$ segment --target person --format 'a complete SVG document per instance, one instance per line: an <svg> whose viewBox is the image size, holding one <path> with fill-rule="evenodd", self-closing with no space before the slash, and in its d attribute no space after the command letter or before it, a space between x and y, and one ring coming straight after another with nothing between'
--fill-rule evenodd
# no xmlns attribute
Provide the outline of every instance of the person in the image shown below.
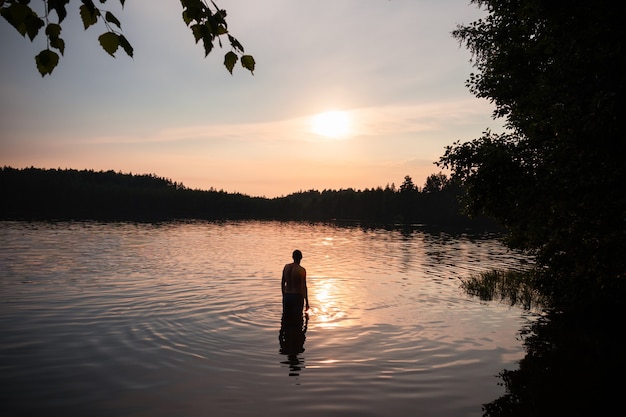
<svg viewBox="0 0 626 417"><path fill-rule="evenodd" d="M283 301L283 312L286 314L298 314L301 316L304 303L308 312L309 308L308 291L306 281L306 270L300 264L301 260L303 256L301 251L296 249L292 254L293 262L284 266L282 275L281 286Z"/></svg>

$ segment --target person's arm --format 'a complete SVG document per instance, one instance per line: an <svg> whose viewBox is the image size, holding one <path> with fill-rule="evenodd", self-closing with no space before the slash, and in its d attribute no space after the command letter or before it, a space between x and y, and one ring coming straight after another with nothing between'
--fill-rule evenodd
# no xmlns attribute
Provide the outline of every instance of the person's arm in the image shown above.
<svg viewBox="0 0 626 417"><path fill-rule="evenodd" d="M308 290L306 282L306 271L303 267L303 278L304 292L305 306L305 310L309 310Z"/></svg>
<svg viewBox="0 0 626 417"><path fill-rule="evenodd" d="M286 265L283 270L281 281L281 292L284 296L285 289L286 275Z"/></svg>

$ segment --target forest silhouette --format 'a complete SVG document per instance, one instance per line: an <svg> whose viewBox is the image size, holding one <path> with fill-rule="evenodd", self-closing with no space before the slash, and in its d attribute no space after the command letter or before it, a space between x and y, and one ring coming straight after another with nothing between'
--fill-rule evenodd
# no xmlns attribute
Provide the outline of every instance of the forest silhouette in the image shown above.
<svg viewBox="0 0 626 417"><path fill-rule="evenodd" d="M204 190L187 188L181 183L152 174L136 174L107 171L2 167L0 171L0 188L4 202L0 208L0 220L88 220L111 221L161 221L191 219L210 220L244 220L351 221L380 224L422 224L439 228L495 230L497 225L486 218L471 219L461 214L457 198L460 190L442 173L431 175L423 188L416 186L408 174L400 186L390 185L361 190L352 189L299 191L288 195L274 198L256 197L214 189Z"/></svg>

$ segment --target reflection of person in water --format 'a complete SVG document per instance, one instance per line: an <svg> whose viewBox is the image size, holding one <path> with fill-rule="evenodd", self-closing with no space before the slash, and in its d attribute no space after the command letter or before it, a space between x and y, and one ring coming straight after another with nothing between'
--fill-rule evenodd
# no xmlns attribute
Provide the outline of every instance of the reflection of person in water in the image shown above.
<svg viewBox="0 0 626 417"><path fill-rule="evenodd" d="M281 327L279 335L280 351L281 354L287 355L287 360L281 363L288 365L290 371L289 376L298 376L301 369L304 368L304 359L297 356L305 351L304 344L306 338L305 334L308 326L308 313L303 316L302 312L296 314L292 311L284 309L281 323Z"/></svg>
<svg viewBox="0 0 626 417"><path fill-rule="evenodd" d="M290 375L297 376L303 365L303 360L297 356L304 351L305 335L308 323L308 314L303 315L303 307L309 310L308 292L306 281L306 270L300 264L302 257L301 251L295 250L292 255L293 259L293 263L285 265L282 276L281 285L283 300L283 314L281 322L281 329L279 335L280 349L280 353L288 355L288 361L282 363L288 364L290 368Z"/></svg>

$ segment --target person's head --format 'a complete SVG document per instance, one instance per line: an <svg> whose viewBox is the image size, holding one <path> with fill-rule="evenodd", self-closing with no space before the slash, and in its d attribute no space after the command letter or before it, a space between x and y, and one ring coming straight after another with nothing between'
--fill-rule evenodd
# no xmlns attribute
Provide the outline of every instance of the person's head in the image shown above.
<svg viewBox="0 0 626 417"><path fill-rule="evenodd" d="M301 251L296 249L296 250L293 251L292 256L293 260L298 263L300 262L303 256Z"/></svg>

